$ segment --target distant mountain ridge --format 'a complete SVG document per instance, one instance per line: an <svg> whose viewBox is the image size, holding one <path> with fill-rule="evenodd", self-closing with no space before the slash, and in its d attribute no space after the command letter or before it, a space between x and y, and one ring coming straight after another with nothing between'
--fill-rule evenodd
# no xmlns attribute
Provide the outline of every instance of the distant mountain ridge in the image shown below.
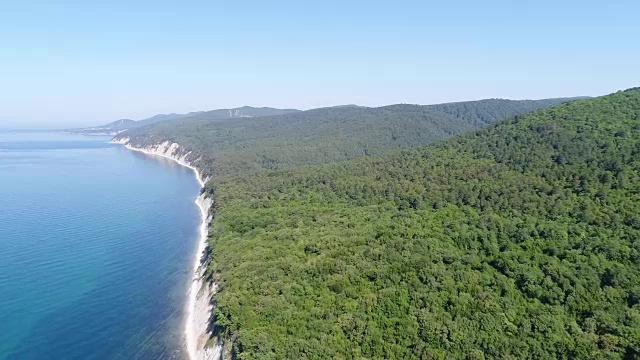
<svg viewBox="0 0 640 360"><path fill-rule="evenodd" d="M362 156L379 155L391 149L417 147L427 145L463 132L471 131L502 119L532 111L572 101L574 97L536 100L514 100L494 99L434 105L420 105L398 104L374 108L355 106L326 107L277 115L238 119L233 121L210 121L214 116L204 113L194 117L186 117L126 131L115 136L114 140L120 142L124 141L135 147L150 147L166 141L178 143L183 149L201 162L196 164L205 176L229 170L240 171L243 167L256 168L278 168L284 166L340 161ZM208 160L215 156L216 164Z"/></svg>
<svg viewBox="0 0 640 360"><path fill-rule="evenodd" d="M189 116L183 116L183 118L193 120L223 120L235 118L246 118L268 116L274 116L300 112L300 110L294 109L281 109L266 107L260 107L260 108L248 106L244 106L239 108L223 109L219 109L202 112Z"/></svg>
<svg viewBox="0 0 640 360"><path fill-rule="evenodd" d="M114 121L110 123L93 127L71 129L68 131L75 133L91 135L115 135L123 131L157 123L159 122L171 120L179 118L193 116L202 113L201 111L199 112L192 112L185 114L178 114L174 113L166 114L160 114L141 120L122 119Z"/></svg>
<svg viewBox="0 0 640 360"><path fill-rule="evenodd" d="M90 135L116 135L121 132L132 129L167 121L185 118L196 120L204 120L208 121L219 120L223 120L235 118L244 118L264 116L282 115L300 111L295 109L280 109L265 107L258 108L249 106L244 106L239 108L221 109L206 111L199 111L182 114L173 113L167 114L159 114L142 120L120 119L107 124L93 127L70 129L69 131L74 133Z"/></svg>

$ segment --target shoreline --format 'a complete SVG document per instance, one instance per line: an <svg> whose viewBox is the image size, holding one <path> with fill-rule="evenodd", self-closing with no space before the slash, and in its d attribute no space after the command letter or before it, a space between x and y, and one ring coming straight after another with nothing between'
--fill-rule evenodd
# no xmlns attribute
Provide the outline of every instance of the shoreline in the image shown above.
<svg viewBox="0 0 640 360"><path fill-rule="evenodd" d="M189 360L214 360L221 359L222 349L220 345L209 348L205 347L208 336L209 321L213 308L210 303L211 297L215 292L216 288L215 284L204 284L202 280L205 270L202 266L202 259L206 252L208 233L208 227L210 220L209 212L213 202L202 192L196 199L195 203L199 210L201 220L198 233L198 242L191 272L193 277L187 293L187 300L185 306L184 335L186 350ZM203 179L198 169L187 162L186 158L190 153L177 155L179 145L175 143L164 142L148 148L139 148L131 146L127 137L119 140L112 140L111 143L123 145L130 150L143 153L150 156L159 156L173 161L192 170L202 190L208 179Z"/></svg>

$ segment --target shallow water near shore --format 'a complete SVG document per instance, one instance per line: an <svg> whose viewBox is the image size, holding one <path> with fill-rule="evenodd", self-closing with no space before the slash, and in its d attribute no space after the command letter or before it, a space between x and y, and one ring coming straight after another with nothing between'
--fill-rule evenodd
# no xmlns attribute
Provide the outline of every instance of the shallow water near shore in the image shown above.
<svg viewBox="0 0 640 360"><path fill-rule="evenodd" d="M194 203L200 189L192 171L169 160L137 153L109 143L109 137L89 137L41 132L0 132L0 359L181 359L185 358L183 329L185 304L196 249L200 215Z"/></svg>

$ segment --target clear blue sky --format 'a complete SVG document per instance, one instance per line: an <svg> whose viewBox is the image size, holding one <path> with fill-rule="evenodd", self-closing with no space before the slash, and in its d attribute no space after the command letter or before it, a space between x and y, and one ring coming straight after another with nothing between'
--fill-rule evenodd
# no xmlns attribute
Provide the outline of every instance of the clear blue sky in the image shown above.
<svg viewBox="0 0 640 360"><path fill-rule="evenodd" d="M0 127L65 126L102 123L121 118L139 119L159 113L184 112L246 105L307 108L349 103L373 106L404 102L424 104L495 97L519 99L582 95L600 95L640 85L640 4L636 1L401 1L133 1L35 1L23 0L0 3Z"/></svg>

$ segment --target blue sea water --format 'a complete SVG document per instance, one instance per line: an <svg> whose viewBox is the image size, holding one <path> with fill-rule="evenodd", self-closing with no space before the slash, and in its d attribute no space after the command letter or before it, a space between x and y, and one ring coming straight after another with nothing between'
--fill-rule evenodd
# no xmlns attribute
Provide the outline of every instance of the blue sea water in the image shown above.
<svg viewBox="0 0 640 360"><path fill-rule="evenodd" d="M163 158L147 156L109 143L108 137L91 137L43 132L0 132L0 359L183 359L183 331L184 311L193 257L196 250L199 213L194 203L199 187L191 171Z"/></svg>

